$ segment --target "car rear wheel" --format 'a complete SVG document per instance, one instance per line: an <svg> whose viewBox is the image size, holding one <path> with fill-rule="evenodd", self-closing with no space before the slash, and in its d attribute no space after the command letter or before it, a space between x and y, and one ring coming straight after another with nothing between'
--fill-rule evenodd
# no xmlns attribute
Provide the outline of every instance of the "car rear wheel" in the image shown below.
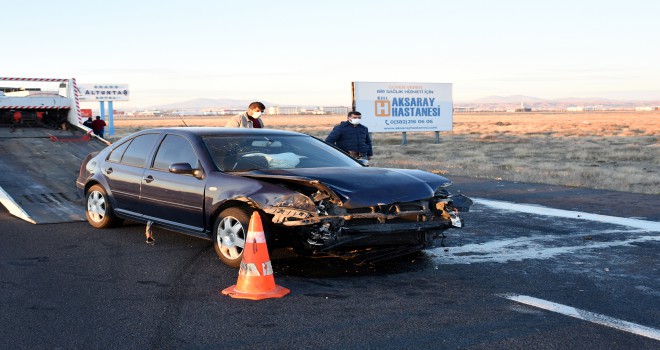
<svg viewBox="0 0 660 350"><path fill-rule="evenodd" d="M240 266L243 251L248 230L249 222L252 211L242 208L235 207L226 209L220 213L215 223L213 235L214 248L220 260L227 265L232 267L236 267Z"/></svg>
<svg viewBox="0 0 660 350"><path fill-rule="evenodd" d="M94 185L87 191L86 200L85 198L86 217L91 226L98 228L107 228L119 225L123 220L115 216L110 202L107 193L101 185Z"/></svg>

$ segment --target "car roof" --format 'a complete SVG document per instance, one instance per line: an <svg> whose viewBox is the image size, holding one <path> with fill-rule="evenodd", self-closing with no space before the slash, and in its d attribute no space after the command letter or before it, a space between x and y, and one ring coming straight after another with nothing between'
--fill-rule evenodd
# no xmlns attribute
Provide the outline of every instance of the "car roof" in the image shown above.
<svg viewBox="0 0 660 350"><path fill-rule="evenodd" d="M172 128L157 128L141 130L140 133L159 132L171 132L185 134L191 134L199 136L257 136L261 135L282 136L307 136L304 134L291 131L273 129L253 128L237 128L215 127L174 127Z"/></svg>

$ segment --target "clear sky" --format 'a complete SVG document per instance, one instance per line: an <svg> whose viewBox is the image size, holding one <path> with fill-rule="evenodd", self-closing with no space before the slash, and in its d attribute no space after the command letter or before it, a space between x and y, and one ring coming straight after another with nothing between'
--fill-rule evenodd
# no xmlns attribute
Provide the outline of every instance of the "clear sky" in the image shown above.
<svg viewBox="0 0 660 350"><path fill-rule="evenodd" d="M0 77L76 78L79 83L129 83L132 101L116 103L116 108L141 107L200 98L227 98L268 101L276 104L351 105L351 81L453 83L453 101L465 101L492 95L525 95L546 98L577 97L601 97L613 99L660 100L660 1L648 0L497 1L439 0L362 1L358 0L299 1L199 0L174 1L108 0L104 1L33 0L3 2L0 41Z"/></svg>

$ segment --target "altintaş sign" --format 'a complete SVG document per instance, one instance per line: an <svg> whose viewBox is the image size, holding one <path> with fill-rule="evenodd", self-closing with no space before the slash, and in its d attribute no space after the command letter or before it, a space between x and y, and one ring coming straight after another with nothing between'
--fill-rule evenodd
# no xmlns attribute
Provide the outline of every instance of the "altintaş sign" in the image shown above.
<svg viewBox="0 0 660 350"><path fill-rule="evenodd" d="M353 82L353 107L362 114L362 123L369 128L369 132L411 132L444 131L452 130L453 116L452 83L412 83L390 82Z"/></svg>
<svg viewBox="0 0 660 350"><path fill-rule="evenodd" d="M79 99L82 101L129 101L129 91L128 84L78 84L79 94Z"/></svg>

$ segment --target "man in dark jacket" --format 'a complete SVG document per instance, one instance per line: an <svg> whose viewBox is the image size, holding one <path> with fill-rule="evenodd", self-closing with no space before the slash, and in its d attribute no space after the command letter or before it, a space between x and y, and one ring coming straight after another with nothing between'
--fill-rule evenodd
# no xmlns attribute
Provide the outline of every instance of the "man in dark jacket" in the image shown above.
<svg viewBox="0 0 660 350"><path fill-rule="evenodd" d="M371 159L373 155L371 140L369 136L368 128L360 124L361 120L361 113L356 111L352 111L348 113L347 122L346 120L335 126L325 141L338 147L348 153L353 157L359 159Z"/></svg>
<svg viewBox="0 0 660 350"><path fill-rule="evenodd" d="M83 126L87 127L91 129L92 129L92 126L93 122L92 117L88 117L88 118L84 123L83 121Z"/></svg>

